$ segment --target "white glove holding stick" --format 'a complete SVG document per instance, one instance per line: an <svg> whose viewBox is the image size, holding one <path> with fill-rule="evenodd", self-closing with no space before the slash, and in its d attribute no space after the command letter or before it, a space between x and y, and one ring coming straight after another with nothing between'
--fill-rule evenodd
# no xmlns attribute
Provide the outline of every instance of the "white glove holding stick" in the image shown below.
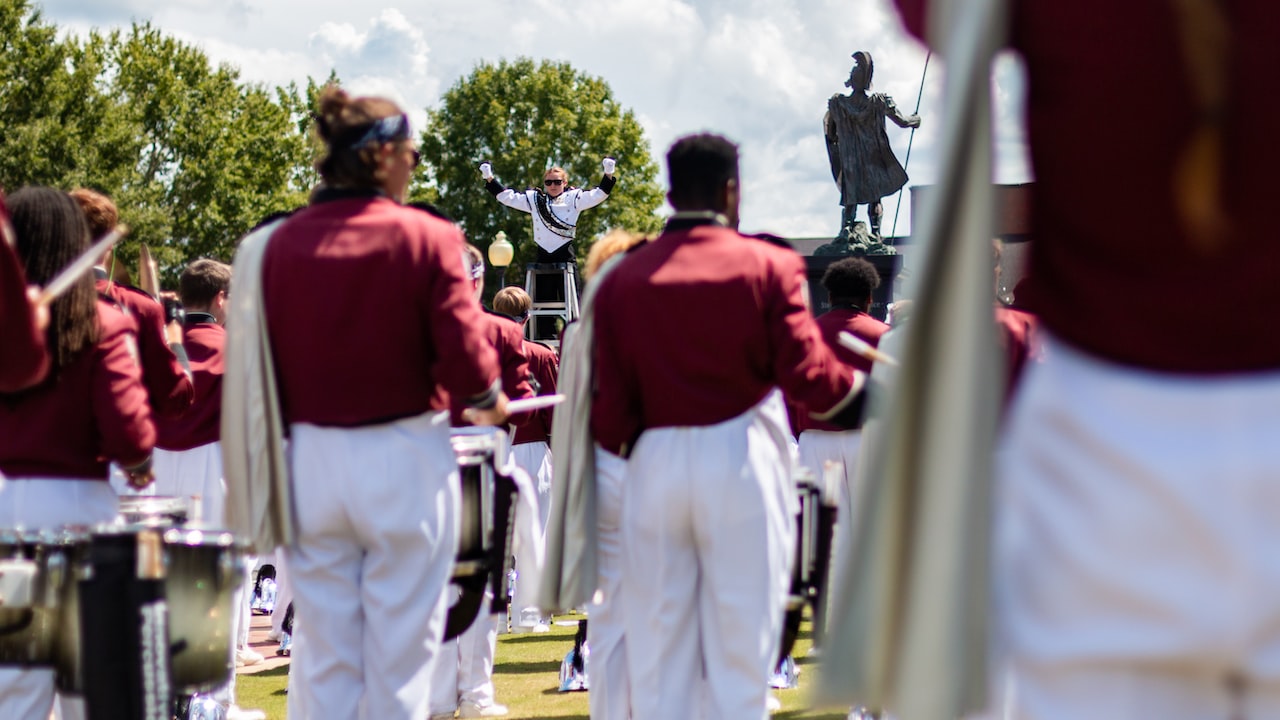
<svg viewBox="0 0 1280 720"><path fill-rule="evenodd" d="M493 175L491 164L486 162L480 164L479 169L483 179L487 182L494 179L494 173Z"/></svg>
<svg viewBox="0 0 1280 720"><path fill-rule="evenodd" d="M616 161L610 157L605 157L602 161L603 172L605 175L612 176L616 166Z"/></svg>

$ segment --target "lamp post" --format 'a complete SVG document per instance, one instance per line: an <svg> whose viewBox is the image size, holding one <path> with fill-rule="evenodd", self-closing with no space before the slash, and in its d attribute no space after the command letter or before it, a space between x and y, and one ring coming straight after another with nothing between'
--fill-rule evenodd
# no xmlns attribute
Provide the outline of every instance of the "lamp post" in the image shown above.
<svg viewBox="0 0 1280 720"><path fill-rule="evenodd" d="M499 231L495 236L488 249L488 259L491 265L499 270L499 289L505 288L505 268L509 266L514 256L514 246L508 241L505 231Z"/></svg>

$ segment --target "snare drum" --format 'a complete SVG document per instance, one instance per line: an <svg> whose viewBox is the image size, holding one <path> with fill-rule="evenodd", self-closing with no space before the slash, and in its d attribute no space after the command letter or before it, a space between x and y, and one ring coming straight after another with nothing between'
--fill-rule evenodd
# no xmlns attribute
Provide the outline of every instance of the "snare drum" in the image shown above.
<svg viewBox="0 0 1280 720"><path fill-rule="evenodd" d="M495 468L505 466L509 443L506 433L500 429L487 427L469 427L453 429L451 440L458 461L461 491L461 511L459 519L459 546L451 581L462 590L461 599L450 609L444 639L451 639L469 627L479 613L487 583L495 595L489 611L499 613L509 600L505 577L510 568L516 491L514 482L497 472Z"/></svg>

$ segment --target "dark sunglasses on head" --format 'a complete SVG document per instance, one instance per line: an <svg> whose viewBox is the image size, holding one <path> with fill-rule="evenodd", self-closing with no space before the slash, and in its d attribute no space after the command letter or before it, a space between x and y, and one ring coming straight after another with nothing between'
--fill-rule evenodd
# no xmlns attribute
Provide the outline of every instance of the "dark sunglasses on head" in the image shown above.
<svg viewBox="0 0 1280 720"><path fill-rule="evenodd" d="M558 179L546 179L543 183L547 186L553 186L562 185L564 182L564 180Z"/></svg>

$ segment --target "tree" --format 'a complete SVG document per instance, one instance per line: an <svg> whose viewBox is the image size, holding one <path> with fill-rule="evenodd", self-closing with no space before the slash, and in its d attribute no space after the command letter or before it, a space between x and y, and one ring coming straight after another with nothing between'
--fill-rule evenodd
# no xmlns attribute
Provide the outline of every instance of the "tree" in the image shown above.
<svg viewBox="0 0 1280 720"><path fill-rule="evenodd" d="M461 224L472 243L485 250L496 233L502 229L518 249L508 276L514 278L535 255L530 216L498 204L484 188L477 167L484 160L491 161L498 179L513 188L540 182L547 167L564 166L573 185L594 186L601 177L600 160L607 155L617 159L617 186L607 202L580 215L575 244L580 259L584 258L591 242L609 227L641 232L657 231L661 223L655 212L662 202L662 191L656 181L658 170L641 127L630 110L622 109L605 81L575 71L568 63L535 62L525 58L480 65L445 92L439 107L429 110L428 124L422 135L423 183L415 189L415 195L431 201Z"/></svg>
<svg viewBox="0 0 1280 720"><path fill-rule="evenodd" d="M302 206L315 175L311 168L315 153L307 125L313 82L305 95L295 86L273 90L240 82L238 70L226 65L214 67L202 50L167 36L148 23L134 24L128 31L92 32L85 38L60 35L27 0L0 0L0 188L39 184L63 188L92 187L113 197L132 232L117 254L130 267L136 263L138 243L148 242L165 278L172 281L188 261L201 256L230 261L239 238L265 214Z"/></svg>

